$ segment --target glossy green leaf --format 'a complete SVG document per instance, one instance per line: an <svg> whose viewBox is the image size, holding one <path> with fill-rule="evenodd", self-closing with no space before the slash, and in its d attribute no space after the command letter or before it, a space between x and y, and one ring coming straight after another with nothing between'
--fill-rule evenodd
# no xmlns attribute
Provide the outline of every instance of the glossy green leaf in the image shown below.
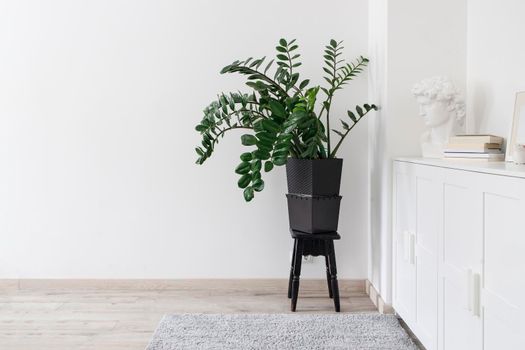
<svg viewBox="0 0 525 350"><path fill-rule="evenodd" d="M251 161L253 157L251 152L246 152L241 154L240 158L243 162L247 162Z"/></svg>
<svg viewBox="0 0 525 350"><path fill-rule="evenodd" d="M271 145L275 142L276 138L276 136L274 133L266 132L268 131L264 131L256 134L256 137L265 144L270 145Z"/></svg>
<svg viewBox="0 0 525 350"><path fill-rule="evenodd" d="M274 133L278 132L280 129L280 128L279 124L278 124L272 120L268 119L266 119L261 122L263 129L269 132Z"/></svg>
<svg viewBox="0 0 525 350"><path fill-rule="evenodd" d="M251 187L246 187L244 191L243 190L244 200L248 202L252 200L254 196L254 189Z"/></svg>
<svg viewBox="0 0 525 350"><path fill-rule="evenodd" d="M241 143L246 146L251 146L256 144L257 140L255 136L249 134L245 134L241 136Z"/></svg>
<svg viewBox="0 0 525 350"><path fill-rule="evenodd" d="M254 172L260 172L261 168L262 168L262 164L261 160L256 160L258 161L253 162L251 166L251 170Z"/></svg>
<svg viewBox="0 0 525 350"><path fill-rule="evenodd" d="M263 190L264 188L264 181L262 179L258 179L254 181L253 180L252 186L255 191L259 192Z"/></svg>
<svg viewBox="0 0 525 350"><path fill-rule="evenodd" d="M267 172L271 171L272 170L274 166L272 162L270 161L266 161L264 165L264 171Z"/></svg>
<svg viewBox="0 0 525 350"><path fill-rule="evenodd" d="M287 159L288 158L282 157L280 158L276 158L272 159L272 161L275 165L280 166L284 165L285 163L286 165Z"/></svg>
<svg viewBox="0 0 525 350"><path fill-rule="evenodd" d="M251 165L249 162L242 162L236 167L235 172L238 174L246 174L250 171Z"/></svg>
<svg viewBox="0 0 525 350"><path fill-rule="evenodd" d="M262 160L266 160L270 158L270 153L266 151L263 151L259 149L255 151L254 150L254 154L257 158Z"/></svg>
<svg viewBox="0 0 525 350"><path fill-rule="evenodd" d="M270 100L269 103L270 108L273 114L274 114L279 117L285 117L286 115L286 113L285 106L284 106L279 102L275 100Z"/></svg>
<svg viewBox="0 0 525 350"><path fill-rule="evenodd" d="M241 176L239 180L238 181L238 187L241 188L246 188L252 180L252 178L250 174L246 174L242 176Z"/></svg>

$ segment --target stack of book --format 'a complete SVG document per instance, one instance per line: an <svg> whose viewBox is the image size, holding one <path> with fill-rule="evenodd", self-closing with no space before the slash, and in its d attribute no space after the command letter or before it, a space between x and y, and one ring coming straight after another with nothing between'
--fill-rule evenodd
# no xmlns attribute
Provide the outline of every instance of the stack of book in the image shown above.
<svg viewBox="0 0 525 350"><path fill-rule="evenodd" d="M493 161L500 161L504 160L504 155L501 149L504 138L492 135L459 135L450 138L449 142L446 146L444 152L445 158L458 158L481 159Z"/></svg>

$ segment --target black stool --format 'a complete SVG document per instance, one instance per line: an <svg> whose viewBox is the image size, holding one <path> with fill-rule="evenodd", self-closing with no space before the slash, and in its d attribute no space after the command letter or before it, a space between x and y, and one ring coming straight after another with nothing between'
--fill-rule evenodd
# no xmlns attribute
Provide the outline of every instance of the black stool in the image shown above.
<svg viewBox="0 0 525 350"><path fill-rule="evenodd" d="M294 244L288 290L288 298L291 298L291 311L295 312L298 296L302 257L308 255L318 256L325 255L326 271L329 297L334 299L335 312L340 312L340 305L336 263L334 244L334 240L340 239L340 235L336 232L313 234L290 230L292 238L294 239Z"/></svg>

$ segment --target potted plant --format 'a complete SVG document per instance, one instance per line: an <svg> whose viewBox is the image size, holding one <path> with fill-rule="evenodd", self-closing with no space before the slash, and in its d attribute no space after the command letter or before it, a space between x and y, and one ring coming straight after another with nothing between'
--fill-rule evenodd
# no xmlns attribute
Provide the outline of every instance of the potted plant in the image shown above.
<svg viewBox="0 0 525 350"><path fill-rule="evenodd" d="M310 86L309 79L301 80L297 70L301 65L297 51L298 47L295 40L280 39L276 49L276 58L267 61L265 57L235 61L221 70L221 74L234 73L246 76L246 85L253 90L248 93L236 92L222 93L204 109L204 117L196 127L202 138L201 146L195 148L198 155L197 163L202 164L210 157L219 141L229 131L242 128L250 132L241 135L241 144L250 148L240 155L241 162L234 171L239 175L238 186L243 190L244 200L252 201L254 194L264 189L262 171L269 172L276 166L286 165L287 169L289 213L291 228L312 233L336 230L340 199L339 192L343 159L336 158L339 148L349 133L365 115L378 108L373 104L356 105L354 111L348 110L345 119L340 119L340 129L335 129L331 123L331 108L334 94L361 72L368 65L368 59L362 56L348 63L341 57L343 48L342 43L331 39L324 51L325 86ZM321 91L324 96L323 102L317 103ZM338 138L334 143L332 131Z"/></svg>

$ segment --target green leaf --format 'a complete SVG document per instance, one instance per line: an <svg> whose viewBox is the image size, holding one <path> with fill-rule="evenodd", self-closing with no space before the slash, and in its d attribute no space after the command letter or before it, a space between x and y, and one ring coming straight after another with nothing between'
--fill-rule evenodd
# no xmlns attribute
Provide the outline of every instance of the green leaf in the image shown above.
<svg viewBox="0 0 525 350"><path fill-rule="evenodd" d="M245 201L249 202L250 201L253 199L254 195L254 189L251 187L246 187L243 193Z"/></svg>
<svg viewBox="0 0 525 350"><path fill-rule="evenodd" d="M204 125L200 124L196 126L195 129L196 131L201 132L205 131L208 128Z"/></svg>
<svg viewBox="0 0 525 350"><path fill-rule="evenodd" d="M275 158L287 158L289 151L286 149L280 149L282 150L278 150L274 152L273 151L272 157Z"/></svg>
<svg viewBox="0 0 525 350"><path fill-rule="evenodd" d="M280 129L280 128L279 124L278 124L272 120L268 119L264 119L261 123L263 129L269 132L274 133L278 132Z"/></svg>
<svg viewBox="0 0 525 350"><path fill-rule="evenodd" d="M285 163L286 165L287 159L288 158L282 157L280 158L276 158L272 159L272 161L275 165L280 166L284 165Z"/></svg>
<svg viewBox="0 0 525 350"><path fill-rule="evenodd" d="M258 192L262 191L264 188L264 181L261 179L256 179L258 180L254 180L252 184L253 189Z"/></svg>
<svg viewBox="0 0 525 350"><path fill-rule="evenodd" d="M286 47L288 45L286 40L283 38L282 37L279 41L279 43L281 46L285 46Z"/></svg>
<svg viewBox="0 0 525 350"><path fill-rule="evenodd" d="M253 152L257 159L266 160L270 158L270 153L259 149Z"/></svg>
<svg viewBox="0 0 525 350"><path fill-rule="evenodd" d="M249 134L245 134L241 136L241 143L246 146L251 146L256 144L257 140L255 136Z"/></svg>
<svg viewBox="0 0 525 350"><path fill-rule="evenodd" d="M267 65L264 70L264 74L266 74L269 69L270 68L274 61L274 59L272 59L272 61L271 59Z"/></svg>
<svg viewBox="0 0 525 350"><path fill-rule="evenodd" d="M241 188L246 188L249 184L251 182L252 178L250 174L246 174L242 176L241 177L238 181L238 187Z"/></svg>
<svg viewBox="0 0 525 350"><path fill-rule="evenodd" d="M355 123L357 122L357 120L353 112L349 111L347 111L347 113L351 120Z"/></svg>
<svg viewBox="0 0 525 350"><path fill-rule="evenodd" d="M266 161L264 165L264 168L265 172L270 172L273 168L274 165L273 164L271 161Z"/></svg>
<svg viewBox="0 0 525 350"><path fill-rule="evenodd" d="M348 130L350 127L345 121L341 120L340 120L342 124L344 129Z"/></svg>
<svg viewBox="0 0 525 350"><path fill-rule="evenodd" d="M243 162L247 162L251 161L253 157L251 152L246 152L242 154L241 154L240 158Z"/></svg>
<svg viewBox="0 0 525 350"><path fill-rule="evenodd" d="M250 170L251 166L249 162L242 162L236 167L235 172L238 174L247 174Z"/></svg>
<svg viewBox="0 0 525 350"><path fill-rule="evenodd" d="M364 114L362 108L360 106L356 106L356 110L359 116L362 117Z"/></svg>
<svg viewBox="0 0 525 350"><path fill-rule="evenodd" d="M262 164L261 160L257 160L254 162L252 162L251 169L254 172L260 172L261 168L262 168Z"/></svg>
<svg viewBox="0 0 525 350"><path fill-rule="evenodd" d="M285 108L282 104L275 100L270 100L269 103L270 108L273 114L274 114L279 117L283 118L286 117L286 113Z"/></svg>
<svg viewBox="0 0 525 350"><path fill-rule="evenodd" d="M338 47L337 46L337 42L333 39L330 40L330 45L334 48Z"/></svg>
<svg viewBox="0 0 525 350"><path fill-rule="evenodd" d="M286 53L287 51L285 47L281 46L276 46L276 50L279 52Z"/></svg>
<svg viewBox="0 0 525 350"><path fill-rule="evenodd" d="M257 71L266 58L266 56L265 56L261 58L257 64L256 64L255 68Z"/></svg>
<svg viewBox="0 0 525 350"><path fill-rule="evenodd" d="M288 56L287 56L283 54L277 54L276 57L281 60L288 60Z"/></svg>
<svg viewBox="0 0 525 350"><path fill-rule="evenodd" d="M276 139L276 135L271 133L264 131L263 132L257 133L256 136L262 143L271 147L275 141Z"/></svg>
<svg viewBox="0 0 525 350"><path fill-rule="evenodd" d="M302 81L299 86L300 89L304 89L309 83L310 82L309 79L306 79Z"/></svg>
<svg viewBox="0 0 525 350"><path fill-rule="evenodd" d="M339 131L335 129L332 129L332 131L339 135L339 136L344 137L344 134Z"/></svg>

